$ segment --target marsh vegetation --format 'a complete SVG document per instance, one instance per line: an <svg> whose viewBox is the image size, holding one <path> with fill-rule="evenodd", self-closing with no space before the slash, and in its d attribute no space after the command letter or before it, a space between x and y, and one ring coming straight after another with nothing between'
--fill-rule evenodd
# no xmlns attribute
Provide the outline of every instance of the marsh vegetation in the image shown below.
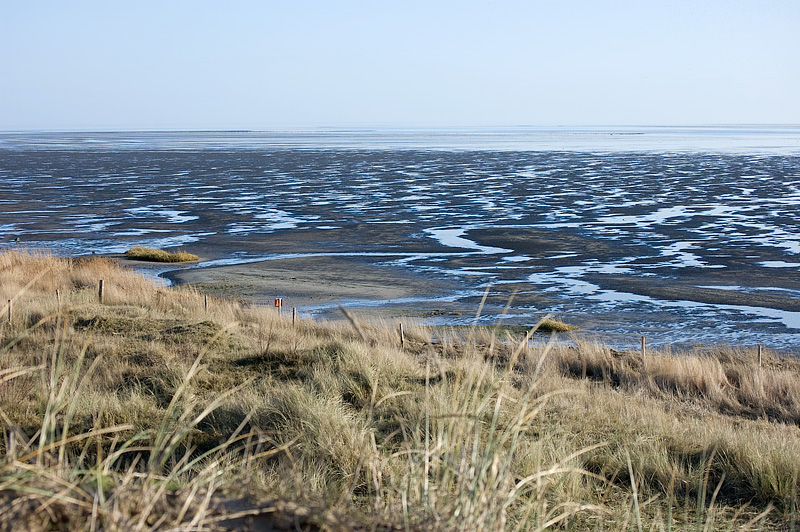
<svg viewBox="0 0 800 532"><path fill-rule="evenodd" d="M760 367L754 349L708 346L688 352L649 349L647 353L613 351L601 344L489 328L445 329L404 322L404 348L400 348L396 323L355 320L315 322L221 298L210 298L190 287L164 288L103 258L70 259L8 251L0 254L0 302L13 301L13 314L3 313L0 334L0 530L413 530L417 531L587 529L624 530L787 530L795 527L800 454L800 362L765 350ZM96 285L105 280L104 303L98 302Z"/></svg>
<svg viewBox="0 0 800 532"><path fill-rule="evenodd" d="M154 262L163 262L168 263L198 261L198 256L184 251L170 252L165 250L150 248L140 246L136 246L126 251L125 256L131 259Z"/></svg>

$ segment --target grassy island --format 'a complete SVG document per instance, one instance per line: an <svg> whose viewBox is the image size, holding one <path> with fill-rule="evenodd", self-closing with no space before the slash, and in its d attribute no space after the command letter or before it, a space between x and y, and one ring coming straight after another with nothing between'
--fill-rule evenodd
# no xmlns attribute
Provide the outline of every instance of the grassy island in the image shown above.
<svg viewBox="0 0 800 532"><path fill-rule="evenodd" d="M5 250L0 255L0 425L0 530L305 530L324 531L709 530L790 530L796 526L800 459L800 362L765 350L760 363L755 349L710 346L689 352L618 352L596 343L559 341L560 336L499 330L431 328L403 322L404 344L401 349L397 322L318 322L206 295L189 288L164 288L104 258L68 259ZM105 281L102 304L98 299L98 280Z"/></svg>
<svg viewBox="0 0 800 532"><path fill-rule="evenodd" d="M131 259L154 262L159 262L170 263L196 261L200 258L196 255L182 251L174 252L170 252L160 249L149 248L140 246L136 246L126 251L125 256Z"/></svg>

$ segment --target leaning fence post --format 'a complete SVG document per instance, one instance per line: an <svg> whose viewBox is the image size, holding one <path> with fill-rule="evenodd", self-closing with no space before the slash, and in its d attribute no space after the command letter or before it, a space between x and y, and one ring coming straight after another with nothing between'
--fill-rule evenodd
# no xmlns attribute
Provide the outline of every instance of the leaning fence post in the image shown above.
<svg viewBox="0 0 800 532"><path fill-rule="evenodd" d="M400 326L399 327L400 345L401 349L404 348L404 332L402 323L398 325Z"/></svg>
<svg viewBox="0 0 800 532"><path fill-rule="evenodd" d="M104 286L104 281L100 279L99 283L98 294L99 303L103 304Z"/></svg>

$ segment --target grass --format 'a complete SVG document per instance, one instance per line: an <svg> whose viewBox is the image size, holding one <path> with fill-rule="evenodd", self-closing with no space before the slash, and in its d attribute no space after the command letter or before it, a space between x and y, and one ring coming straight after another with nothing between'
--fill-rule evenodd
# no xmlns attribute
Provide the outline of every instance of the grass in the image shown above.
<svg viewBox="0 0 800 532"><path fill-rule="evenodd" d="M538 324L538 331L560 333L577 330L579 327L564 322L558 319L549 317L544 317Z"/></svg>
<svg viewBox="0 0 800 532"><path fill-rule="evenodd" d="M754 350L726 347L700 348L690 352L650 349L646 358L588 342L560 342L557 335L539 337L506 329L433 329L405 323L405 349L400 349L396 323L318 322L281 317L271 308L246 307L225 299L210 297L207 312L202 294L186 288L165 289L103 258L71 259L8 251L0 254L0 301L13 300L13 323L0 314L0 529L53 530L419 530L793 530L796 524L800 445L800 362L766 351L760 368ZM104 304L97 302L97 279L105 279Z"/></svg>
<svg viewBox="0 0 800 532"><path fill-rule="evenodd" d="M125 254L127 258L145 261L170 263L194 261L200 260L198 256L190 253L181 251L175 252L170 252L160 249L156 249L137 246L128 250Z"/></svg>

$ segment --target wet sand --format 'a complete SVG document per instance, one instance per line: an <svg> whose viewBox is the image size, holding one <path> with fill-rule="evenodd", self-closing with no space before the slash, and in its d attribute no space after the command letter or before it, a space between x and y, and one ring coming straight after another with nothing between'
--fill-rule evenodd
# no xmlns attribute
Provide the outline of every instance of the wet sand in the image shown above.
<svg viewBox="0 0 800 532"><path fill-rule="evenodd" d="M156 264L130 260L117 256L125 265L165 277L177 285L189 284L206 293L261 305L269 305L280 296L285 307L295 307L325 314L325 309L337 309L340 304L357 311L372 310L375 314L431 315L454 314L473 315L480 304L481 278L433 277L395 266L388 266L368 257L345 257L333 255L287 258L206 268L196 263L174 264ZM760 279L758 274L733 261L728 268L721 270L694 270L694 274L676 278L664 270L659 276L643 277L586 273L583 278L607 289L667 300L679 300L718 305L743 305L793 311L800 311L800 300L778 292L752 292L724 289L723 285L777 284L775 279ZM602 262L607 262L631 252L604 242L546 230L520 229L483 229L471 231L470 236L482 245L497 246L530 256L532 261L578 249ZM501 272L495 272L501 282L493 285L487 305L503 309L514 293L515 305L528 309L546 309L557 303L557 294L522 280L512 281ZM319 252L316 239L294 239L294 250L287 239L274 238L269 251L305 253ZM449 259L453 268L484 264L481 255ZM604 316L570 316L591 327L594 321L615 321L619 317L608 314ZM784 276L781 285L789 289L800 290L800 284ZM559 263L570 264L571 258L552 259L550 267ZM441 298L459 292L459 301L445 301ZM537 321L529 317L525 321Z"/></svg>
<svg viewBox="0 0 800 532"><path fill-rule="evenodd" d="M483 253L449 247L430 241L426 247L416 240L411 247L415 253L432 253L437 257L413 263L437 267L422 269L389 264L403 255L403 228L392 226L375 235L367 231L325 231L323 235L310 231L288 231L271 235L247 248L248 255L313 254L309 256L276 259L232 265L206 266L195 264L148 265L120 258L126 266L147 269L152 276L160 275L179 285L191 285L211 295L236 299L249 304L272 306L275 298L283 298L284 309L294 307L309 316L322 319L343 319L339 304L363 319L375 319L415 317L430 325L472 323L488 283L491 289L483 309L484 322L530 327L548 313L580 327L580 335L597 335L617 346L643 335L666 342L686 328L687 319L693 319L693 305L707 305L699 310L699 315L721 305L770 309L791 313L800 311L800 300L794 296L800 289L796 276L772 276L770 271L755 271L735 255L755 251L730 249L725 268L684 268L679 271L639 245L591 239L569 232L530 228L484 228L470 230L464 235L477 244L505 249L499 256L511 256L513 260L496 269ZM602 297L624 301L641 297L675 304L651 305L647 312L633 316L626 304L608 306L600 298L586 299L580 290L589 282ZM649 275L625 275L620 271L582 270L579 275L572 273L576 264L612 264L623 259L629 264L644 264ZM206 248L200 245L189 248L210 261L230 254L230 250L219 245ZM636 336L629 331L632 318L636 320ZM700 341L713 342L714 335L705 334ZM337 245L336 251L321 251L321 247ZM764 255L762 260L777 260L777 255ZM763 320L765 330L776 321ZM353 256L334 255L354 252ZM338 237L326 241L322 236ZM370 250L382 252L371 256Z"/></svg>
<svg viewBox="0 0 800 532"><path fill-rule="evenodd" d="M650 276L592 271L588 269L581 275L580 280L593 283L602 289L668 301L681 301L715 305L733 305L768 308L792 312L800 312L800 301L791 294L800 291L800 277L763 269L755 269L738 256L756 253L751 249L725 249L724 268L685 268L679 272L673 267L652 267L647 270ZM593 259L599 264L609 264L624 257L646 256L647 251L636 246L585 238L573 234L528 228L486 229L470 231L469 236L481 244L512 249L517 253L531 257L531 262L551 255L548 269L574 265L576 261L571 255L581 253L584 263ZM526 304L544 306L548 303L541 289L531 290L532 285L523 281L497 286L499 299L515 290L519 291L516 301L529 300ZM645 265L649 262L663 262L663 257L643 258L637 260L628 258L628 265ZM772 255L763 255L762 260L780 260L782 256L776 253ZM557 258L559 254L565 254L565 259Z"/></svg>
<svg viewBox="0 0 800 532"><path fill-rule="evenodd" d="M434 312L450 312L430 303L429 299L458 289L457 283L423 277L394 267L371 265L362 260L333 256L280 259L227 266L190 268L168 272L163 275L177 285L190 285L203 292L222 297L228 297L259 305L272 305L275 298L283 298L283 308L295 307L301 310L313 310L321 312L326 308L338 309L340 303L357 312L364 307L372 308L376 314L425 315ZM380 302L379 309L374 306L375 302ZM390 311L389 306L401 308ZM397 305L391 303L400 300Z"/></svg>

